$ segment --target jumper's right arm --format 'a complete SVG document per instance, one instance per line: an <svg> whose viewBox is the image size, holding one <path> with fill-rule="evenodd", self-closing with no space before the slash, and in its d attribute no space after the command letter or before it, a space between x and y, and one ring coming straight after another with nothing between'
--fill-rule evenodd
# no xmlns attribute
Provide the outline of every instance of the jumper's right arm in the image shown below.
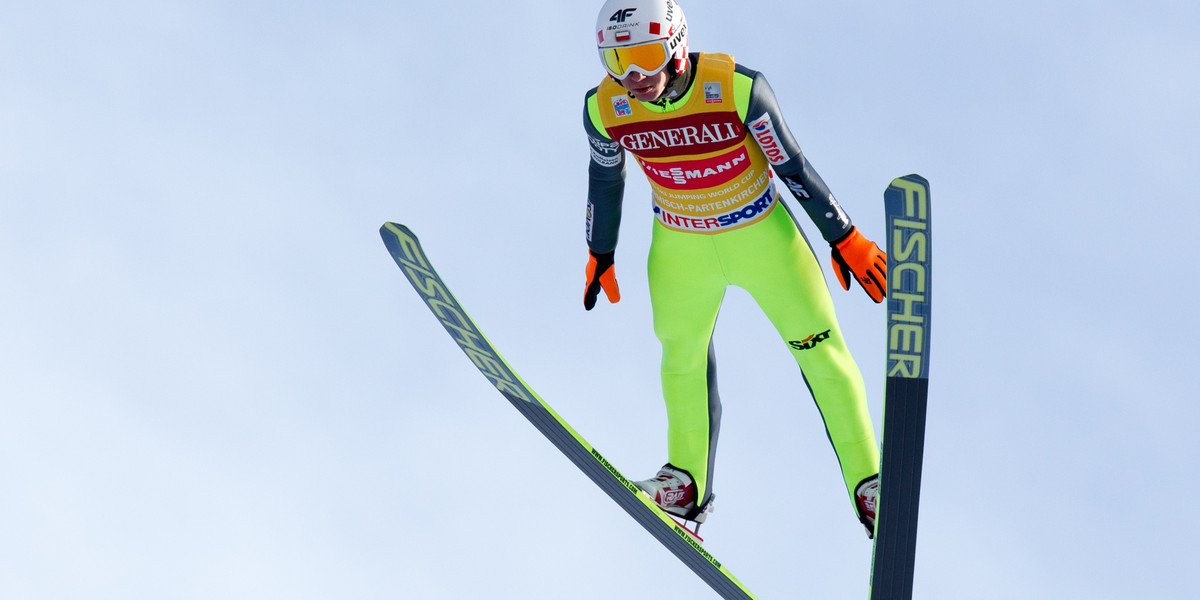
<svg viewBox="0 0 1200 600"><path fill-rule="evenodd" d="M617 245L625 180L625 150L607 135L600 120L596 89L591 89L586 97L583 119L589 142L591 159L589 166L586 233L588 246L593 254L613 253Z"/></svg>

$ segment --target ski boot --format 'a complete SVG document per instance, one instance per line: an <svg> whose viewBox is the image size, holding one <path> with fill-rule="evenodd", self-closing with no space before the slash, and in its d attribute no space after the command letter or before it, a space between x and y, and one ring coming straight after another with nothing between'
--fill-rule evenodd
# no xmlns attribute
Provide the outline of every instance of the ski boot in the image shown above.
<svg viewBox="0 0 1200 600"><path fill-rule="evenodd" d="M879 489L879 478L877 474L862 481L857 487L855 493L855 503L858 516L866 529L869 539L874 539L877 510L877 504Z"/></svg>
<svg viewBox="0 0 1200 600"><path fill-rule="evenodd" d="M669 464L663 466L654 478L633 483L648 495L665 513L680 519L675 519L682 527L699 540L703 541L698 534L699 526L706 521L708 513L712 511L712 502L716 495L709 494L709 500L697 508L696 487L690 474ZM695 527L691 528L679 520L695 522Z"/></svg>

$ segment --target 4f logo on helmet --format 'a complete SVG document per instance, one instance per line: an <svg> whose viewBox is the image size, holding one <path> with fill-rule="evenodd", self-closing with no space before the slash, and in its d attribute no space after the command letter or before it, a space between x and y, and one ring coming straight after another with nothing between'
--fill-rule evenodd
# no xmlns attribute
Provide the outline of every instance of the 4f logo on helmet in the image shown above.
<svg viewBox="0 0 1200 600"><path fill-rule="evenodd" d="M617 11L610 17L609 21L620 23L624 23L636 10L636 8L626 8Z"/></svg>

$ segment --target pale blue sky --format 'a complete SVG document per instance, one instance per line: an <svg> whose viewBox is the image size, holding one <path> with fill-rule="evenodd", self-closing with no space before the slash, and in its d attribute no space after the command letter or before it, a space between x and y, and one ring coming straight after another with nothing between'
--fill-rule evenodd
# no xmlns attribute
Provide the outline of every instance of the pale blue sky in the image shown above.
<svg viewBox="0 0 1200 600"><path fill-rule="evenodd" d="M6 599L411 598L598 599L624 595L711 597L708 589L541 438L461 355L389 259L376 231L386 219L410 225L459 299L517 371L586 438L630 477L648 477L665 459L665 427L644 271L652 216L643 175L631 171L617 269L624 300L582 310L587 145L581 126L582 94L602 76L591 39L598 2L408 3L117 1L98 3L47 1L4 4L0 39L0 596ZM1200 558L1191 539L1197 462L1195 258L1200 121L1200 8L1190 1L824 3L684 0L693 50L728 52L767 75L804 150L865 234L882 237L882 191L893 177L917 171L931 180L937 252L930 408L916 588L919 599L1192 597L1200 590L1187 572ZM718 508L704 530L708 546L759 598L864 598L871 549L844 496L835 461L798 371L747 294L731 289L716 331L725 417L718 463ZM834 291L842 327L864 373L877 426L883 382L883 311L861 293Z"/></svg>

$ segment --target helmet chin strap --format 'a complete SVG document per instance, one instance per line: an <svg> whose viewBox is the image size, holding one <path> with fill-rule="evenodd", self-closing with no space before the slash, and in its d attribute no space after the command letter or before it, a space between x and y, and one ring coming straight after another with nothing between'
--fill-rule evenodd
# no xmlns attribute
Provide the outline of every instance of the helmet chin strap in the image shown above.
<svg viewBox="0 0 1200 600"><path fill-rule="evenodd" d="M695 69L692 66L690 59L683 73L673 71L671 76L668 80L663 93L659 98L653 101L653 103L665 106L683 96L689 88L694 78Z"/></svg>

